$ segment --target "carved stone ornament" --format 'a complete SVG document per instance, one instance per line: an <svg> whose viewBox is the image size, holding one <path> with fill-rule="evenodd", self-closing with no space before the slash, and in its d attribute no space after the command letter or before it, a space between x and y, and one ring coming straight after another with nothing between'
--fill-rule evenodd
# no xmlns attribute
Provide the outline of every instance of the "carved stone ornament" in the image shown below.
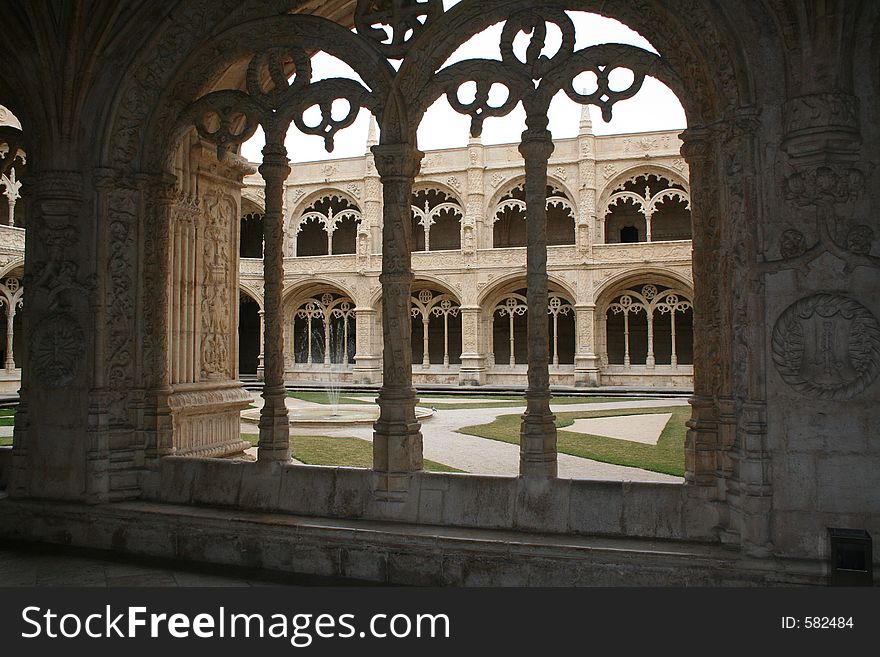
<svg viewBox="0 0 880 657"><path fill-rule="evenodd" d="M774 327L771 346L773 361L782 379L792 388L809 396L832 400L850 399L866 389L876 378L880 369L880 324L872 313L857 301L837 294L819 293L802 298L791 305L781 314Z"/></svg>
<svg viewBox="0 0 880 657"><path fill-rule="evenodd" d="M47 387L54 388L63 386L75 379L82 357L85 340L85 336L76 319L69 314L58 312L47 317L39 324L33 334L32 341L30 365L36 375Z"/></svg>

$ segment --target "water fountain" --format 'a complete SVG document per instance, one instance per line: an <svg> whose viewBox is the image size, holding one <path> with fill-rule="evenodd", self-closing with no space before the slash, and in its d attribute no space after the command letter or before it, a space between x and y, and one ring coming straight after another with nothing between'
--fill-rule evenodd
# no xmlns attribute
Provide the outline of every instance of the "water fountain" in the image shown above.
<svg viewBox="0 0 880 657"><path fill-rule="evenodd" d="M341 322L331 324L330 331L325 332L323 322L312 322L312 332L308 344L321 354L322 362L317 367L330 374L323 386L323 391L327 397L327 404L305 402L292 398L287 398L289 422L293 426L315 427L322 426L337 426L357 424L372 424L379 417L379 407L376 403L366 402L361 404L347 403L340 404L343 384L343 374L348 368L348 342ZM308 353L308 348L302 339L298 347L297 363L311 365L312 361ZM242 412L242 419L247 422L259 422L260 409L249 409ZM421 422L434 414L431 409L416 407L416 416ZM325 356L325 336L329 338L329 342L334 350L329 359ZM349 321L345 314L348 309L344 309L336 318Z"/></svg>

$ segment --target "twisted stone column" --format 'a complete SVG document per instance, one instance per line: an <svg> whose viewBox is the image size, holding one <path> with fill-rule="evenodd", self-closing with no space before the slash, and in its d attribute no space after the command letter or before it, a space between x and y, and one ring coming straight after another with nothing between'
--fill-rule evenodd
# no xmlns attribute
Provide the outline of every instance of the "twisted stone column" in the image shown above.
<svg viewBox="0 0 880 657"><path fill-rule="evenodd" d="M547 119L545 115L529 117L519 150L525 161L525 189L527 224L527 240L528 370L527 407L522 419L520 438L520 474L556 477L557 471L556 438L555 417L550 410L548 327L547 317L548 295L546 213L547 164L554 148L550 132L546 129Z"/></svg>
<svg viewBox="0 0 880 657"><path fill-rule="evenodd" d="M406 493L411 473L421 470L423 465L422 436L415 415L416 396L412 384L411 326L410 303L413 275L411 265L411 203L412 185L423 154L410 144L375 145L372 149L383 187L383 256L380 280L382 287L383 351L383 383L378 396L380 415L374 426L373 451L373 466L377 476L377 493L390 499L399 499Z"/></svg>
<svg viewBox="0 0 880 657"><path fill-rule="evenodd" d="M283 266L283 184L290 172L282 135L272 139L267 133L267 143L263 150L263 163L258 169L265 182L265 203L264 226L265 236L264 259L264 343L263 395L264 404L260 414L258 460L287 462L290 457L289 426L284 383L284 353L282 299L284 271Z"/></svg>

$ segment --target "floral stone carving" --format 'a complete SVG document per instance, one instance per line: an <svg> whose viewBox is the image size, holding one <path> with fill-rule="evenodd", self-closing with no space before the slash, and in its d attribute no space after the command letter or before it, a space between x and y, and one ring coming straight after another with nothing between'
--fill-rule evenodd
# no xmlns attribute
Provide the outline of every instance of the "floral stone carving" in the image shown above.
<svg viewBox="0 0 880 657"><path fill-rule="evenodd" d="M36 328L32 340L31 366L38 377L48 387L61 387L72 381L75 377L81 361L83 351L82 346L85 341L85 335L74 317L59 311L47 317Z"/></svg>

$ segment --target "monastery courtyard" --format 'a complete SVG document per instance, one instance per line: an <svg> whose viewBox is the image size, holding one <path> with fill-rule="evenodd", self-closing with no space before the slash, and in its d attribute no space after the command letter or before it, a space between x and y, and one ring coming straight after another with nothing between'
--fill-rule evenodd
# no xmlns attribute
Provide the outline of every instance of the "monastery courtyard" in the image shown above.
<svg viewBox="0 0 880 657"><path fill-rule="evenodd" d="M466 397L432 392L421 395L419 404L422 414L425 459L446 466L452 471L486 475L517 476L519 464L519 448L515 431L510 437L511 443L469 434L466 427L480 429L505 416L519 418L525 409L524 399L515 395ZM566 429L586 444L596 436L620 442L622 446L634 443L654 447L668 425L674 431L672 410L689 406L686 398L624 398L584 397L580 399L558 395L565 403L551 403L553 413L578 414L581 410L600 417L575 419ZM326 392L319 390L313 393L293 393L286 399L291 418L291 442L295 444L298 436L320 436L371 441L373 436L372 413L378 413L374 394L340 393L340 401L332 411ZM566 478L653 482L682 482L682 477L559 453L559 477ZM241 426L242 437L256 442L258 436L257 423L246 419L249 414L246 410ZM259 393L253 391L250 418L257 418L263 401ZM352 414L364 414L361 423L348 423ZM255 459L257 450L254 446L246 453ZM621 413L633 413L633 409L646 409L629 416ZM312 460L310 464L321 465L328 464ZM338 420L331 416L335 410Z"/></svg>

